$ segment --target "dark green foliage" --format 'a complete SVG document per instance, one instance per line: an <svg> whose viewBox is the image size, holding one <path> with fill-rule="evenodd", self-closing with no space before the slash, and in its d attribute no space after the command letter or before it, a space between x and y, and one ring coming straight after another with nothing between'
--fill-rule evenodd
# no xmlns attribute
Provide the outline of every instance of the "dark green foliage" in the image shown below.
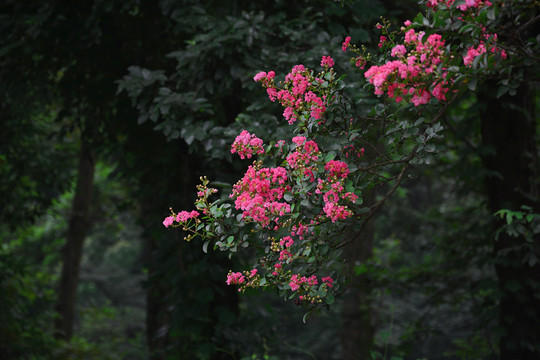
<svg viewBox="0 0 540 360"><path fill-rule="evenodd" d="M0 321L2 325L0 332L0 347L2 351L2 356L7 359L49 359L56 344L51 332L47 330L55 314L49 309L55 293L50 289L50 277L47 273L31 271L29 264L12 254L2 249L0 253L0 306L2 310L0 314Z"/></svg>
<svg viewBox="0 0 540 360"><path fill-rule="evenodd" d="M259 2L247 1L131 1L60 1L6 1L1 5L0 80L0 356L7 359L117 359L176 358L249 359L336 359L340 357L339 300L329 314L310 314L302 324L303 311L272 293L248 294L241 298L224 283L227 270L239 268L243 259L229 260L220 253L202 254L202 244L183 244L182 234L164 229L160 223L170 207L190 209L199 175L233 183L247 162L230 163L229 145L241 129L253 131L260 137L290 137L278 105L270 103L252 77L260 70L283 73L299 62L316 69L323 54L347 63L340 49L344 35L376 47L378 35L371 30L384 12L398 23L414 16L416 2L342 1ZM375 350L388 358L494 358L498 353L497 341L507 331L498 325L501 296L523 295L534 300L523 289L538 288L537 278L510 279L500 288L493 265L510 260L519 267L537 267L538 247L537 200L525 200L504 210L493 227L484 179L501 175L482 161L497 150L482 139L480 118L490 102L504 101L519 112L509 95L517 93L520 83L537 79L536 62L526 55L535 53L534 26L516 40L523 56L512 61L484 100L470 95L443 118L446 138L427 167L414 169L410 180L386 206L377 221L377 235L373 260L355 266L356 273L374 286ZM55 292L75 170L75 150L85 129L100 158L91 218L94 228L89 234L84 251L74 340L68 344L52 340ZM493 256L493 239L520 239L518 258L510 247ZM510 31L500 37L513 37L513 19L504 16L497 19ZM357 74L345 78L354 85ZM532 174L533 183L538 184L538 174Z"/></svg>

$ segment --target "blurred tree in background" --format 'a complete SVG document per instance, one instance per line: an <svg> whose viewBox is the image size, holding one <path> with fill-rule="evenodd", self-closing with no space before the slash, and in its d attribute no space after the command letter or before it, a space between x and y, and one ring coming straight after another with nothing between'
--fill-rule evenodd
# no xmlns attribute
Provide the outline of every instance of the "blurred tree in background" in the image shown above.
<svg viewBox="0 0 540 360"><path fill-rule="evenodd" d="M537 125L538 53L527 53L538 40L538 15L516 27L513 17L501 17L502 39L523 50L523 57L500 76L512 79L504 89L492 79L473 96L461 99L445 117L445 147L426 165L420 166L380 213L359 245L362 251L350 260L354 281L344 302L338 301L326 314L310 315L304 325L302 309L270 293L238 295L224 278L233 260L218 252L205 255L198 245L181 242L183 234L164 230L161 222L169 206L190 209L200 175L223 180L224 191L238 178L247 163L231 159L229 145L243 128L261 137L286 135L279 107L271 105L252 77L260 70L288 71L294 63L319 64L321 55L333 55L340 73L351 73L347 79L352 91L363 79L342 64L348 62L340 50L345 35L376 49L379 39L374 27L381 15L399 24L422 9L414 1L303 1L293 2L133 0L125 1L5 1L0 6L0 240L0 357L8 359L301 359L365 359L369 358L498 359L525 358L538 347L538 300L538 156ZM529 0L530 14L538 13L538 3ZM502 209L510 210L495 219L491 214Z"/></svg>

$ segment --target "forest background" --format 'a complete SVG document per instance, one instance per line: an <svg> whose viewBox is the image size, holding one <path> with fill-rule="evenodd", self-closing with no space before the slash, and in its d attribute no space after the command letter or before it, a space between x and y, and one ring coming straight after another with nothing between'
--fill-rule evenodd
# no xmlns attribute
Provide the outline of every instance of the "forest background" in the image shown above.
<svg viewBox="0 0 540 360"><path fill-rule="evenodd" d="M200 175L222 181L216 185L227 192L249 163L231 158L230 145L241 130L247 129L262 137L286 137L289 131L279 108L252 79L259 70L273 69L282 73L300 63L317 67L322 55L332 55L352 90L364 82L340 48L345 36L376 50L380 34L376 27L381 15L397 25L426 9L415 1L284 1L262 2L236 1L5 1L1 4L0 85L2 90L0 128L0 348L1 359L369 359L510 359L499 349L501 338L529 354L538 354L539 341L534 319L538 319L538 153L537 129L538 71L530 62L513 67L517 82L496 88L493 83L470 85L472 92L460 98L444 116L444 146L408 173L408 178L379 211L364 236L351 275L350 290L325 311L305 317L305 310L270 291L239 294L224 283L228 269L251 262L250 258L232 257L210 249L205 255L200 242L184 243L182 232L162 227L169 207L191 209ZM526 276L508 277L502 284L494 266L494 238L521 238L526 247ZM538 40L538 1L518 2L530 6L532 22L518 38ZM501 312L516 317L512 330L501 325ZM501 219L493 216L503 202L507 210ZM502 254L502 261L512 262L515 249ZM486 119L497 119L495 127L486 127ZM508 194L497 202L493 193Z"/></svg>

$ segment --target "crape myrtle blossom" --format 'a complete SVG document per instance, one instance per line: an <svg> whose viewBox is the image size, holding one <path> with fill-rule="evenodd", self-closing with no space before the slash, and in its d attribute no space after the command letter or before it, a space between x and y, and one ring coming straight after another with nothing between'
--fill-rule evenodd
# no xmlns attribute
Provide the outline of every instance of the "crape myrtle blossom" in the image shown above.
<svg viewBox="0 0 540 360"><path fill-rule="evenodd" d="M236 284L241 284L245 282L245 277L239 272L229 272L229 274L227 276L227 282L226 280L227 285Z"/></svg>
<svg viewBox="0 0 540 360"><path fill-rule="evenodd" d="M472 64L475 58L479 56L487 51L485 46L484 44L480 44L477 48L471 47L468 48L467 53L463 58L463 60L464 64L470 67Z"/></svg>
<svg viewBox="0 0 540 360"><path fill-rule="evenodd" d="M245 130L243 130L236 138L232 145L231 149L231 153L238 153L241 159L250 158L252 157L253 153L260 154L264 153L263 141L259 138Z"/></svg>
<svg viewBox="0 0 540 360"><path fill-rule="evenodd" d="M351 37L349 36L347 36L344 41L342 45L342 51L346 51L348 47L349 46L351 41Z"/></svg>
<svg viewBox="0 0 540 360"><path fill-rule="evenodd" d="M466 11L470 9L480 8L486 6L490 6L493 4L487 0L486 1L478 0L465 0L464 3L459 4L455 7L462 11ZM450 7L455 4L455 0L428 0L426 4L429 7L434 8L441 4Z"/></svg>
<svg viewBox="0 0 540 360"><path fill-rule="evenodd" d="M251 222L269 231L276 231L284 228L289 220L293 204L286 200L285 194L300 191L297 186L303 182L316 182L317 186L314 192L304 193L315 204L322 200L321 213L316 221L312 219L309 227L300 221L290 226L290 234L276 238L270 237L270 253L265 258L263 267L267 273L265 281L286 282L291 290L297 293L300 300L307 302L317 303L321 301L317 296L318 292L332 287L332 282L324 281L315 275L305 276L300 274L292 275L286 269L293 266L298 260L303 252L302 243L306 236L313 236L313 227L328 219L334 222L346 219L354 214L346 205L355 202L359 197L353 193L345 191L343 184L350 172L347 164L338 160L323 161L318 143L302 135L293 136L288 152L282 155L285 159L281 166L271 167L263 167L261 161L255 161L253 165L249 166L243 178L234 185L230 198L234 200L235 208L242 211L242 221ZM226 284L239 286L239 291L244 291L247 287L260 287L260 276L256 271L240 273L230 272ZM281 150L285 145L285 140L279 140L276 146ZM256 275L257 280L248 280Z"/></svg>
<svg viewBox="0 0 540 360"><path fill-rule="evenodd" d="M274 82L275 73L272 71L268 73L262 72L258 73L254 78L255 82L260 82L267 89L267 93L271 101L277 101L284 107L283 116L290 124L295 123L301 114L306 112L313 118L317 120L321 119L326 110L326 104L328 89L324 89L321 85L325 82L322 78L322 73L316 76L302 64L297 64L291 70L285 77L285 81L278 86ZM329 56L323 56L320 65L332 74L332 68L334 65L334 60Z"/></svg>
<svg viewBox="0 0 540 360"><path fill-rule="evenodd" d="M422 31L417 33L414 29L405 29L404 43L395 45L392 49L391 56L399 59L388 61L384 64L379 66L375 65L371 66L364 74L369 83L374 85L376 95L382 95L386 92L389 97L395 99L397 103L408 98L416 107L426 103L433 97L440 101L446 101L445 95L449 89L449 84L446 78L447 74L443 69L443 73L437 73L439 65L445 60L445 43L440 34L431 34L424 40L426 34Z"/></svg>
<svg viewBox="0 0 540 360"><path fill-rule="evenodd" d="M412 21L407 20L401 30L405 40L400 44L395 38L395 33L389 33L386 26L380 26L386 33L380 36L379 48L386 48L387 44L392 44L390 51L390 58L384 64L371 66L364 74L369 83L374 86L376 96L385 94L399 103L404 100L418 106L426 104L433 98L441 102L447 101L446 95L453 85L455 77L449 74L448 69L452 63L457 63L452 59L459 57L449 53L451 47L447 47L441 35L437 33L427 34L423 31L414 30ZM428 0L426 5L436 11L438 7L449 8L455 6L461 14L457 19L465 24L469 21L473 21L482 8L492 6L491 1L469 0L455 3L455 0ZM482 27L482 36L489 45L482 40L473 46L469 46L463 56L463 64L468 67L472 67L476 58L487 53L497 54L503 59L507 58L505 51L492 44L497 42L497 35L486 33L486 27ZM366 58L362 55L355 58L358 67L363 69ZM348 43L341 49L346 50L350 45L353 53L359 54L356 48Z"/></svg>
<svg viewBox="0 0 540 360"><path fill-rule="evenodd" d="M334 66L334 60L329 56L323 56L322 58L321 65L322 67L326 67L330 68Z"/></svg>
<svg viewBox="0 0 540 360"><path fill-rule="evenodd" d="M164 218L163 225L167 228L172 225L175 221L179 224L185 223L189 221L191 219L196 219L200 214L198 211L194 210L190 212L184 211L182 211L175 215Z"/></svg>
<svg viewBox="0 0 540 360"><path fill-rule="evenodd" d="M249 166L243 178L234 185L230 198L235 199L235 208L243 211L242 219L250 219L258 223L265 227L269 226L272 220L278 221L280 217L290 213L291 209L289 204L283 200L283 196L290 186L286 184L287 178L287 173L286 169L282 167L270 168L262 168L260 162Z"/></svg>

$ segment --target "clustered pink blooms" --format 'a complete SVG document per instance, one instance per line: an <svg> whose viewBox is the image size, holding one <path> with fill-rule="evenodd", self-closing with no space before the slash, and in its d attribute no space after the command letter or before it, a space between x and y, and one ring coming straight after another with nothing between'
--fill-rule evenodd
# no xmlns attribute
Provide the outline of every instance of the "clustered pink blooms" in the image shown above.
<svg viewBox="0 0 540 360"><path fill-rule="evenodd" d="M260 285L260 277L258 274L257 276L258 270L254 268L250 271L236 272L229 271L226 281L227 285L239 285L238 291L243 292L249 287L256 287Z"/></svg>
<svg viewBox="0 0 540 360"><path fill-rule="evenodd" d="M306 287L311 287L317 285L318 283L317 276L313 275L308 278L304 277L306 276L301 276L299 274L293 275L292 275L290 279L289 285L292 291L296 291L304 284L308 286Z"/></svg>
<svg viewBox="0 0 540 360"><path fill-rule="evenodd" d="M349 172L348 165L341 161L335 160L331 160L325 164L325 170L329 173L325 180L319 179L316 191L317 194L323 194L323 198L324 204L323 211L332 222L336 222L338 220L343 220L353 215L353 212L345 205L341 205L340 202L342 200L354 203L358 198L358 196L350 192L346 192L342 182L347 178Z"/></svg>
<svg viewBox="0 0 540 360"><path fill-rule="evenodd" d="M245 278L243 274L239 272L229 272L228 276L227 274L227 279L226 281L227 285L236 284L241 284L245 282Z"/></svg>
<svg viewBox="0 0 540 360"><path fill-rule="evenodd" d="M493 4L488 0L465 0L465 2L456 6L460 10L464 12L469 9L480 8L486 6L490 6ZM455 2L455 0L428 0L426 4L427 6L432 8L436 7L441 4L445 5L450 8Z"/></svg>
<svg viewBox="0 0 540 360"><path fill-rule="evenodd" d="M294 136L292 140L292 147L287 155L283 166L264 168L261 161L257 161L248 168L243 178L234 185L230 197L234 199L236 209L243 210L242 218L256 223L263 228L271 230L279 230L288 222L291 230L290 234L276 238L271 237L271 253L266 256L263 265L269 276L266 281L274 283L288 283L291 290L297 293L299 300L314 303L321 301L317 294L321 290L332 288L332 279L328 276L319 280L315 274L308 277L299 274L291 275L291 271L286 269L303 255L302 241L306 235L313 234L314 227L327 218L335 222L352 216L352 212L343 204L354 202L359 196L345 191L343 184L350 172L346 163L336 160L325 161L323 174L321 153L317 143L303 136ZM285 194L290 191L295 191L293 188L299 179L313 182L318 179L318 185L314 194L307 192L306 196L321 197L325 205L318 219L312 219L308 226L300 220L290 225L291 204L285 202ZM260 277L255 269L250 272L236 273L231 271L227 277L227 285L239 285L239 291L243 291L247 288L260 286ZM281 149L286 144L282 139L275 145Z"/></svg>
<svg viewBox="0 0 540 360"><path fill-rule="evenodd" d="M396 102L399 102L408 97L415 106L426 104L432 96L441 102L446 100L445 94L449 91L446 71L436 75L437 67L445 60L444 43L440 34L430 34L424 42L424 31L417 33L411 28L406 31L404 44L395 45L390 54L397 59L386 63L380 66L371 66L364 74L367 80L375 86L375 94L380 95L386 93L391 98L395 98Z"/></svg>
<svg viewBox="0 0 540 360"><path fill-rule="evenodd" d="M344 41L342 45L342 51L346 51L348 47L349 46L351 41L351 37L349 36L347 36Z"/></svg>
<svg viewBox="0 0 540 360"><path fill-rule="evenodd" d="M314 181L314 171L317 171L317 162L321 153L320 152L317 143L311 140L307 141L306 137L300 136L295 136L292 140L296 145L296 149L287 156L286 161L288 166L295 175L302 177L308 177L310 181Z"/></svg>
<svg viewBox="0 0 540 360"><path fill-rule="evenodd" d="M235 208L243 211L243 218L247 218L259 223L264 227L268 226L272 220L275 220L291 211L289 204L282 200L285 193L291 186L285 184L287 180L287 173L286 169L282 167L270 168L261 168L259 164L254 165L250 165L243 178L234 185L230 197L235 199Z"/></svg>
<svg viewBox="0 0 540 360"><path fill-rule="evenodd" d="M269 85L271 82L275 77L275 72L273 71L271 71L267 73L265 72L260 72L254 76L254 81L259 82L261 82L266 85Z"/></svg>
<svg viewBox="0 0 540 360"><path fill-rule="evenodd" d="M380 36L380 40L378 46L380 48L384 46L384 45L387 41L387 37L385 36Z"/></svg>
<svg viewBox="0 0 540 360"><path fill-rule="evenodd" d="M347 158L350 156L357 155L355 156L360 157L364 155L365 151L365 150L363 147L358 150L353 146L355 145L348 145L343 148L343 152Z"/></svg>
<svg viewBox="0 0 540 360"><path fill-rule="evenodd" d="M324 277L321 279L323 283L326 283L328 287L332 288L333 286L333 279L330 277Z"/></svg>
<svg viewBox="0 0 540 360"><path fill-rule="evenodd" d="M263 141L259 138L245 130L243 130L236 138L232 145L231 149L231 153L238 153L241 159L251 158L253 153L261 154L264 153Z"/></svg>
<svg viewBox="0 0 540 360"><path fill-rule="evenodd" d="M330 68L334 66L334 60L329 56L324 56L322 57L321 66L324 67L328 67Z"/></svg>
<svg viewBox="0 0 540 360"><path fill-rule="evenodd" d="M289 124L293 124L298 118L301 112L308 111L313 118L319 120L326 110L326 96L321 89L320 85L324 82L321 78L314 77L310 71L304 65L300 64L293 67L290 73L286 75L284 85L280 88L274 84L274 72L267 73L261 72L254 77L254 81L261 82L263 86L267 88L267 93L271 101L278 100L285 109L283 115ZM321 63L325 68L332 67L334 63L333 59L329 56L323 56ZM269 74L272 73L272 78Z"/></svg>
<svg viewBox="0 0 540 360"><path fill-rule="evenodd" d="M486 48L484 44L480 44L477 48L471 47L468 48L467 54L463 57L463 61L466 66L472 66L474 59L482 54L486 52Z"/></svg>
<svg viewBox="0 0 540 360"><path fill-rule="evenodd" d="M463 4L458 5L457 8L462 11L466 11L469 9L475 8L479 8L485 6L491 6L492 4L490 1L486 0L487 1L477 0L465 0L465 3Z"/></svg>
<svg viewBox="0 0 540 360"><path fill-rule="evenodd" d="M166 228L167 228L172 225L175 221L178 223L185 223L189 221L190 219L194 219L198 217L200 214L198 211L194 210L190 212L184 211L179 212L176 216L170 216L164 219L163 224Z"/></svg>
<svg viewBox="0 0 540 360"><path fill-rule="evenodd" d="M480 41L479 45L475 48L474 46L468 48L466 55L463 56L463 61L466 66L472 67L475 59L482 54L487 53L487 49L484 41ZM497 34L491 34L486 32L485 26L482 30L483 34L483 38L487 41L495 42L496 44L498 38ZM494 54L498 52L502 59L506 59L507 57L505 50L498 47L493 44L490 48L490 52Z"/></svg>
<svg viewBox="0 0 540 360"><path fill-rule="evenodd" d="M166 217L163 222L163 225L167 228L171 225L172 225L175 219L173 216L168 216L170 217Z"/></svg>

